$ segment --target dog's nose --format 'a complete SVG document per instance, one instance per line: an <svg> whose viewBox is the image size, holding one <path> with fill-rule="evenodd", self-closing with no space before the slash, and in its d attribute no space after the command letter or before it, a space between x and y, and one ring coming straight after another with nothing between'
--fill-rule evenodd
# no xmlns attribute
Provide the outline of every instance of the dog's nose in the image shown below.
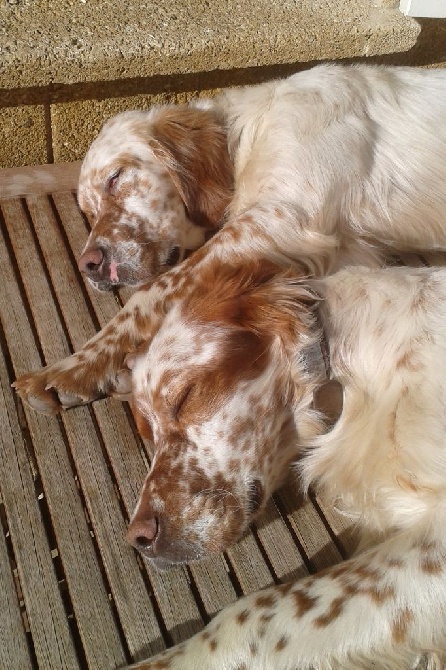
<svg viewBox="0 0 446 670"><path fill-rule="evenodd" d="M80 271L88 276L96 276L99 270L104 259L104 254L103 250L98 247L94 247L86 250L80 257L78 262L78 266Z"/></svg>
<svg viewBox="0 0 446 670"><path fill-rule="evenodd" d="M151 547L159 532L159 522L156 517L142 520L134 520L129 526L127 534L127 541L135 548L142 551Z"/></svg>

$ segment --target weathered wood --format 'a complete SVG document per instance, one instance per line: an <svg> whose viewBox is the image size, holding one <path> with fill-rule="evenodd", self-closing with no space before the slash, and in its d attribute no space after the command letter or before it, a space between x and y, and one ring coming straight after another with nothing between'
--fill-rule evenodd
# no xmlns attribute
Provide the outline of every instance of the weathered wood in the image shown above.
<svg viewBox="0 0 446 670"><path fill-rule="evenodd" d="M8 553L4 535L1 532L0 537L0 660L0 666L9 670L26 670L33 668L26 637L23 618L20 610L20 606L12 572L12 566L9 561ZM0 422L4 418L0 412ZM6 425L2 421L1 426Z"/></svg>
<svg viewBox="0 0 446 670"><path fill-rule="evenodd" d="M107 591L96 559L95 550L85 516L84 505L77 485L62 431L57 420L27 410L27 420L56 539L58 552L62 561L72 603L86 658L96 668L109 668L124 662L126 658L120 639L119 628L114 619ZM25 216L16 205L5 201L3 211L18 265L36 323L40 323L40 333L46 336L44 353L57 349L61 333L51 326L57 322L51 295L43 270L35 259L30 273L28 257L32 248L32 241ZM13 298L4 307L3 321L5 325L5 336L17 374L36 368L41 364L34 341L27 325L28 318L23 306L18 288L12 280L8 283ZM12 309L20 313L20 328L13 328ZM39 304L43 297L44 310L34 311L34 305ZM17 339L17 332L21 332L21 337Z"/></svg>
<svg viewBox="0 0 446 670"><path fill-rule="evenodd" d="M314 506L309 499L303 499L294 482L288 482L277 495L282 504L289 522L313 568L319 570L334 564L342 558L338 550L333 543L330 536Z"/></svg>
<svg viewBox="0 0 446 670"><path fill-rule="evenodd" d="M77 659L52 559L35 492L34 482L35 476L31 469L20 427L19 419L9 382L6 366L2 356L0 375L2 396L0 400L0 442L0 478L3 498L22 588L25 606L37 659L40 667L52 670L77 667ZM1 316L5 329L5 334L17 342L16 356L19 361L22 355L26 358L21 370L27 365L35 366L40 364L40 358L35 354L30 361L26 352L36 350L17 289L11 265L4 244L0 244L0 261L3 285L1 304ZM11 667L5 662L4 668Z"/></svg>

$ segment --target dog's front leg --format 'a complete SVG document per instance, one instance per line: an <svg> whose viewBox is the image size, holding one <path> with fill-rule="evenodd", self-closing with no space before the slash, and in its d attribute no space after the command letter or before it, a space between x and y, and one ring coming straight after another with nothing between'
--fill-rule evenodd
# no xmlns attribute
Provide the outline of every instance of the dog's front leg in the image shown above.
<svg viewBox="0 0 446 670"><path fill-rule="evenodd" d="M150 342L163 315L161 307L160 290L152 285L149 289L136 292L122 310L78 352L65 359L35 372L28 373L19 377L13 385L16 389L24 402L37 411L51 414L70 407L84 404L105 396L113 396L124 397L131 393L131 376L125 360L127 355L144 342Z"/></svg>

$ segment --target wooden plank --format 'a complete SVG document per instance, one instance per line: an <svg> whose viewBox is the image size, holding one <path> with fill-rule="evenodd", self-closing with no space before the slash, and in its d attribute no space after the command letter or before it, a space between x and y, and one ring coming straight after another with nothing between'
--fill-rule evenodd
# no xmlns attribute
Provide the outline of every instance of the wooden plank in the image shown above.
<svg viewBox="0 0 446 670"><path fill-rule="evenodd" d="M189 568L193 576L201 597L206 613L211 617L213 616L228 604L236 600L237 595L233 586L228 576L228 568L222 554L220 554L210 559L196 563L191 563Z"/></svg>
<svg viewBox="0 0 446 670"><path fill-rule="evenodd" d="M277 577L281 581L288 581L302 577L307 574L307 570L301 554L295 544L293 539L284 522L280 516L272 499L268 503L264 514L260 520L256 522L257 532L259 538Z"/></svg>
<svg viewBox="0 0 446 670"><path fill-rule="evenodd" d="M109 668L124 662L126 657L121 643L119 629L114 619L108 596L97 561L82 502L61 431L57 420L26 410L27 419L51 517L78 627L88 662L96 668ZM36 259L26 219L17 201L4 201L3 208L6 224L10 232L16 259L22 274L31 305L38 296L45 296L45 311L33 314L51 324L55 323L54 309L44 274ZM39 367L40 361L30 330L26 313L21 303L21 295L12 277L10 283L11 299L4 306L5 335L17 375ZM18 329L10 311L16 309L19 325ZM32 272L29 272L29 258L32 258ZM17 339L17 332L22 334Z"/></svg>
<svg viewBox="0 0 446 670"><path fill-rule="evenodd" d="M338 542L341 547L344 557L352 556L357 548L358 542L358 537L357 528L355 524L349 517L344 515L325 501L323 496L317 496L316 501L333 534L335 535Z"/></svg>
<svg viewBox="0 0 446 670"><path fill-rule="evenodd" d="M251 533L247 533L239 542L229 549L226 553L231 562L234 571L240 584L244 594L248 594L273 584L274 580L272 575L264 561L261 553Z"/></svg>
<svg viewBox="0 0 446 670"><path fill-rule="evenodd" d="M54 191L68 191L76 189L78 181L81 162L79 162L50 165L44 165L15 168L7 168L0 170L0 199L5 199L21 197L31 194L43 194L50 193Z"/></svg>
<svg viewBox="0 0 446 670"><path fill-rule="evenodd" d="M24 627L24 623L15 586L4 535L0 533L0 600L1 604L0 613L0 667L10 670L26 670L31 669L32 665ZM6 372L2 359L1 379L7 379ZM0 421L4 418L0 416ZM2 427L6 424L2 422Z"/></svg>
<svg viewBox="0 0 446 670"><path fill-rule="evenodd" d="M2 493L18 568L26 610L37 659L41 668L52 670L77 667L77 659L54 569L51 554L34 491L34 482L20 428L4 360L2 355L0 375L1 388L0 409L0 443L0 479L2 483ZM16 287L12 270L5 247L0 244L0 261L4 286L2 292L2 321L13 339L23 343L24 350L35 351L33 340L29 335L26 319ZM39 358L35 357L30 361L27 352L25 362L37 364Z"/></svg>
<svg viewBox="0 0 446 670"><path fill-rule="evenodd" d="M276 495L285 512L287 518L314 570L321 570L338 562L343 558L335 546L317 511L309 499L303 498L298 489L297 483L290 480Z"/></svg>
<svg viewBox="0 0 446 670"><path fill-rule="evenodd" d="M191 565L190 570L207 613L211 615L235 599L235 592L226 570L225 564L219 556L199 566ZM106 418L102 416L100 423L103 436L106 444L111 446L109 451L111 463L118 464L116 475L119 487L131 513L147 471L146 464L140 461L138 471L134 473L133 478L127 476L124 480L120 477L123 461L121 453L116 453L116 441L108 428L114 420L110 416ZM62 222L70 245L72 249L81 249L85 242L85 227L74 198L69 194L54 194L53 199ZM89 283L85 282L87 292L101 326L105 325L108 321L117 312L117 306L112 293L99 293L90 288ZM66 318L71 333L75 332L77 324L71 322L71 310ZM127 490L130 481L139 482L138 489ZM66 278L59 276L53 280L58 287ZM189 608L188 615L194 621L198 614ZM97 402L93 408L98 414L98 419L102 413ZM85 309L81 319L90 318ZM47 225L43 225L41 234L47 230ZM61 302L66 302L64 296L60 295ZM187 584L183 582L181 589L187 588ZM157 574L151 577L158 582ZM117 407L116 404L109 404L110 408ZM47 241L42 239L42 245L46 245ZM62 244L58 250L63 254ZM64 263L64 274L68 266ZM125 430L125 426L121 426L120 431ZM172 614L170 606L167 610ZM175 629L176 624L171 622ZM50 236L54 239L52 231ZM182 580L178 572L177 576Z"/></svg>
<svg viewBox="0 0 446 670"><path fill-rule="evenodd" d="M131 654L135 658L159 651L163 648L162 638L150 599L133 552L121 540L125 534L125 527L114 485L103 457L101 445L88 409L83 408L62 414L72 454L77 467L78 479L84 492L88 509L112 591ZM58 319L55 307L45 281L35 274L30 279L30 269L28 265L28 255L22 254L20 246L17 252L17 260L20 266L45 355L57 353L58 359L61 352L61 338L54 326ZM33 310L33 305L43 299L44 304L51 305L51 311Z"/></svg>

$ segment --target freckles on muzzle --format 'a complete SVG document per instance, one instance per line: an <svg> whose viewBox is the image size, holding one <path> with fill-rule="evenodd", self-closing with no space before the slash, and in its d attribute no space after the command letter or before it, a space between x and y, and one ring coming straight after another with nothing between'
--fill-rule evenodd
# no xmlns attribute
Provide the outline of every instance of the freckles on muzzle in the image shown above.
<svg viewBox="0 0 446 670"><path fill-rule="evenodd" d="M171 565L196 561L226 550L242 537L264 503L262 483L258 480L254 480L246 487L245 496L235 496L229 488L203 486L201 493L181 490L177 480L173 480L165 488L164 495L160 495L160 489L155 486L152 473L145 484L134 516L128 528L127 541L147 559L162 568Z"/></svg>
<svg viewBox="0 0 446 670"><path fill-rule="evenodd" d="M124 286L135 286L143 284L175 266L183 259L184 254L180 248L175 245L161 253L156 243L152 241L146 241L139 243L133 240L132 242L110 245L93 243L86 248L78 260L78 268L89 280L92 285L99 290L107 290Z"/></svg>

